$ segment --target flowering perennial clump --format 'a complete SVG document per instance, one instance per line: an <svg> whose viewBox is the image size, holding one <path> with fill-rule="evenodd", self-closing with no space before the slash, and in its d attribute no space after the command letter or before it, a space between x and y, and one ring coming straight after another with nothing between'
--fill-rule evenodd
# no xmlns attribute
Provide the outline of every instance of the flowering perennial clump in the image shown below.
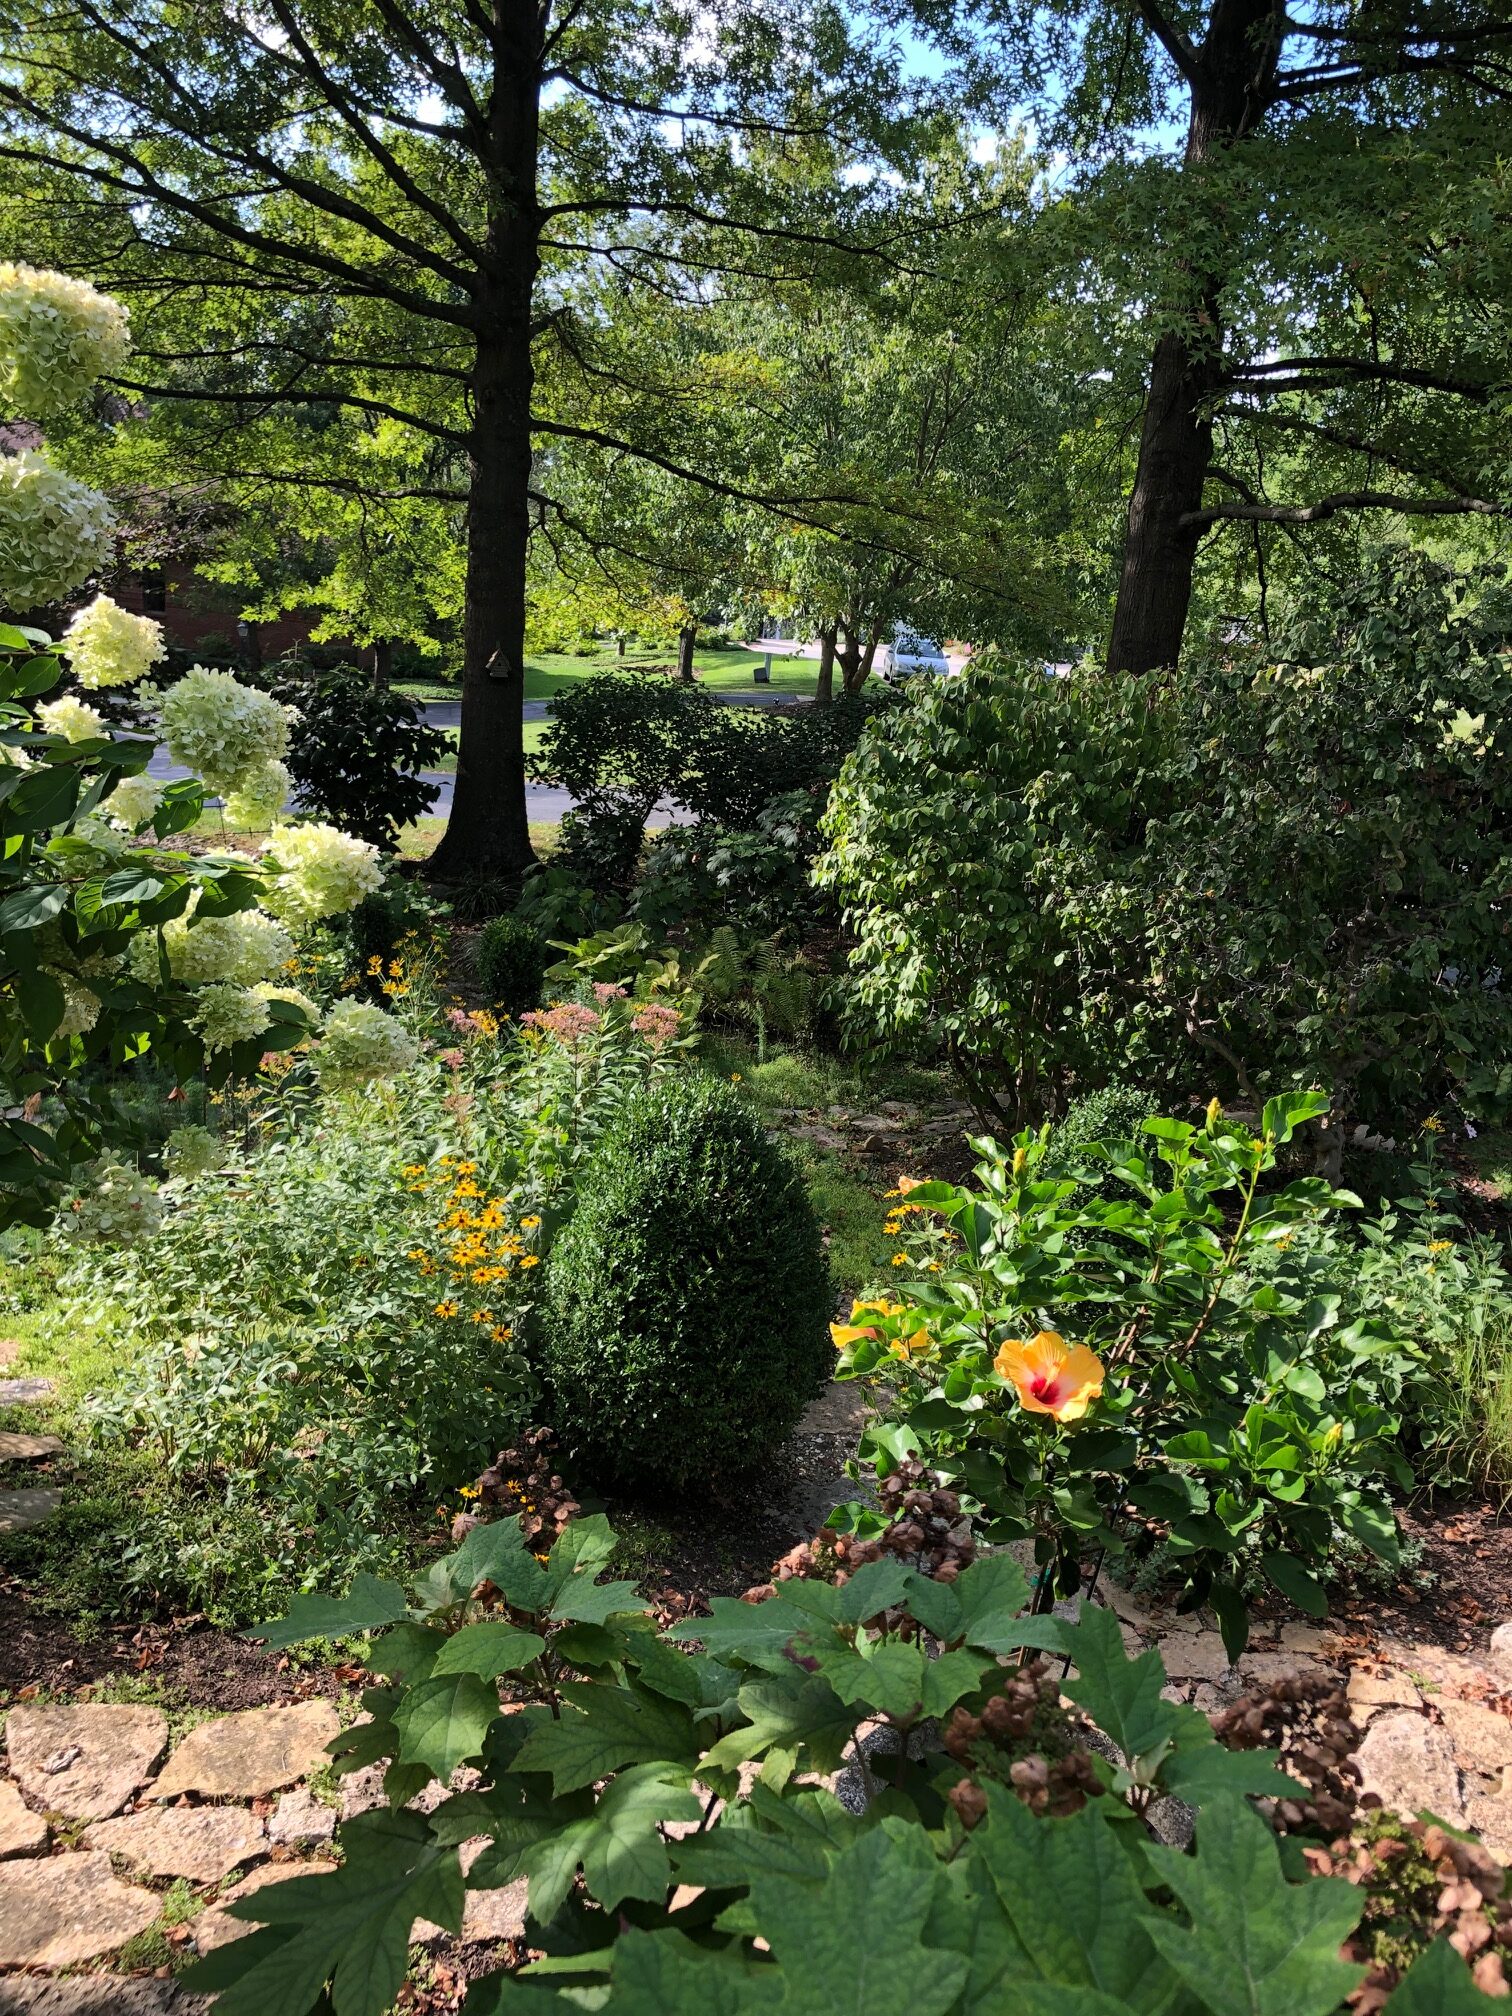
<svg viewBox="0 0 1512 2016"><path fill-rule="evenodd" d="M241 789L245 778L285 755L289 729L288 710L267 694L242 684L230 674L195 665L163 698L160 715L162 733L173 759L199 774L211 790L223 795Z"/></svg>
<svg viewBox="0 0 1512 2016"><path fill-rule="evenodd" d="M232 982L247 988L278 973L294 955L293 938L278 920L255 909L218 917L198 917L193 913L164 925L162 936L173 978L192 986L212 982ZM129 957L134 976L150 985L158 976L158 951L155 936L143 933L133 941Z"/></svg>
<svg viewBox="0 0 1512 2016"><path fill-rule="evenodd" d="M537 1031L568 1049L574 1049L594 1035L601 1028L602 1017L594 1011L578 1003L558 1003L549 1009L528 1012L521 1019L522 1026Z"/></svg>
<svg viewBox="0 0 1512 2016"><path fill-rule="evenodd" d="M81 687L94 690L133 685L141 679L167 654L161 626L149 617L133 615L102 593L73 617L64 634L63 643L72 670Z"/></svg>
<svg viewBox="0 0 1512 2016"><path fill-rule="evenodd" d="M63 598L111 560L115 520L104 497L61 471L39 450L0 456L0 600L12 609L23 612Z"/></svg>
<svg viewBox="0 0 1512 2016"><path fill-rule="evenodd" d="M320 1024L321 1010L315 1001L307 994L295 987L264 982L254 984L253 991L265 1002L281 1002L296 1007L308 1018L313 1028Z"/></svg>
<svg viewBox="0 0 1512 2016"><path fill-rule="evenodd" d="M419 1052L416 1038L393 1016L371 1004L348 1000L337 1003L327 1016L317 1061L321 1082L329 1087L348 1086L399 1075L411 1068Z"/></svg>
<svg viewBox="0 0 1512 2016"><path fill-rule="evenodd" d="M55 271L7 261L0 264L0 395L16 412L31 418L44 418L77 405L98 378L115 371L124 361L130 346L128 312L122 304L83 281Z"/></svg>
<svg viewBox="0 0 1512 2016"><path fill-rule="evenodd" d="M62 991L63 1005L61 1019L52 1033L54 1039L86 1034L97 1021L102 1004L99 996L76 975L65 970L44 968Z"/></svg>
<svg viewBox="0 0 1512 2016"><path fill-rule="evenodd" d="M512 1221L507 1197L488 1194L478 1180L478 1164L444 1154L433 1165L409 1164L402 1171L410 1195L433 1199L442 1209L435 1223L436 1244L413 1248L407 1256L423 1279L437 1281L439 1294L434 1313L446 1320L463 1320L485 1331L494 1343L509 1343L514 1331L491 1306L509 1283L540 1265L532 1236L540 1230L541 1218L531 1213Z"/></svg>
<svg viewBox="0 0 1512 2016"><path fill-rule="evenodd" d="M297 927L350 909L381 886L382 875L377 848L323 823L276 826L263 848L263 858L275 878L265 900L278 915Z"/></svg>
<svg viewBox="0 0 1512 2016"><path fill-rule="evenodd" d="M678 1038L681 1028L681 1017L677 1009L662 1003L649 1003L636 1010L632 1017L632 1028L655 1050Z"/></svg>
<svg viewBox="0 0 1512 2016"><path fill-rule="evenodd" d="M226 819L234 830L252 830L270 823L284 810L293 790L293 779L287 765L275 758L255 767L244 774L237 786L226 794L224 805Z"/></svg>

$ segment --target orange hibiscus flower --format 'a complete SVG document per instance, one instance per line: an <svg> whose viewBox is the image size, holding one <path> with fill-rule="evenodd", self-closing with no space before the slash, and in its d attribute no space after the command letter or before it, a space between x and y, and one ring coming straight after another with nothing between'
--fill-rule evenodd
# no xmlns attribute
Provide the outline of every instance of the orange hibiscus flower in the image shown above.
<svg viewBox="0 0 1512 2016"><path fill-rule="evenodd" d="M1084 1417L1092 1400L1101 1393L1106 1372L1100 1359L1083 1344L1068 1345L1058 1333L1042 1330L1031 1341L1009 1340L1000 1347L994 1359L995 1370L1016 1388L1020 1402L1027 1411L1048 1414L1061 1423Z"/></svg>

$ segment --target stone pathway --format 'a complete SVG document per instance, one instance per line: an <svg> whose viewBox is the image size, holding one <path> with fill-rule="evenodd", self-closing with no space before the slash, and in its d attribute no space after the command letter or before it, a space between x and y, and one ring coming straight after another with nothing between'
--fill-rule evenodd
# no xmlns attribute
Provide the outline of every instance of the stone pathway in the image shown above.
<svg viewBox="0 0 1512 2016"><path fill-rule="evenodd" d="M1230 1665L1218 1632L1168 1611L1151 1608L1109 1581L1098 1592L1119 1617L1130 1653L1156 1644L1166 1665L1170 1693L1211 1714L1291 1672L1326 1673L1345 1682L1352 1718L1365 1733L1358 1755L1363 1789L1408 1818L1426 1810L1455 1827L1474 1829L1497 1859L1512 1864L1512 1623L1499 1627L1479 1660L1448 1652L1432 1642L1345 1632L1298 1621L1257 1633L1235 1667Z"/></svg>
<svg viewBox="0 0 1512 2016"><path fill-rule="evenodd" d="M61 1488L42 1485L25 1485L15 1488L0 1489L0 1534L26 1530L53 1516L64 1500ZM63 1453L65 1445L55 1436L0 1430L0 1464L43 1462ZM0 1407L34 1405L52 1397L57 1391L55 1379L19 1376L0 1378ZM13 1363L18 1347L13 1339L0 1341L0 1364Z"/></svg>
<svg viewBox="0 0 1512 2016"><path fill-rule="evenodd" d="M153 1705L16 1705L7 1716L5 1770L0 1780L0 2016L24 2010L45 2016L161 2016L198 2007L161 1980L132 1980L100 1972L52 1980L58 1971L102 1962L154 1930L184 1959L212 1951L253 1929L226 1908L267 1885L336 1866L330 1854L338 1812L309 1788L341 1723L330 1701L315 1701L235 1712L198 1724L171 1745L168 1718ZM460 1942L495 1944L523 1930L524 1886L470 1895ZM344 1779L341 1809L346 1816L383 1804L380 1771ZM441 1928L421 1925L414 1934L418 1945L442 1940ZM164 1920L164 1891L176 1884L174 1925ZM186 1918L181 1907L186 1884L200 1909ZM464 1866L486 1845L481 1838L463 1847ZM131 1996L100 1999L101 1983ZM162 1962L162 1945L146 1964Z"/></svg>

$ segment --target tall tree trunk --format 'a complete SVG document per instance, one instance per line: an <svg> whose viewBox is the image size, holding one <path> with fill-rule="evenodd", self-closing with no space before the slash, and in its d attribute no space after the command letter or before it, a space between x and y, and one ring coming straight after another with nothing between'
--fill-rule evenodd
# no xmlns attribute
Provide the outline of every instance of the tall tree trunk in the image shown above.
<svg viewBox="0 0 1512 2016"><path fill-rule="evenodd" d="M392 641L385 639L373 644L372 673L372 684L376 691L387 691L392 679L394 647Z"/></svg>
<svg viewBox="0 0 1512 2016"><path fill-rule="evenodd" d="M841 669L842 691L847 694L851 693L859 679L862 650L860 636L843 622L836 626L835 658Z"/></svg>
<svg viewBox="0 0 1512 2016"><path fill-rule="evenodd" d="M681 628L678 635L678 648L677 669L679 681L690 686L694 683L694 650L697 633L697 623L688 623Z"/></svg>
<svg viewBox="0 0 1512 2016"><path fill-rule="evenodd" d="M428 865L442 880L515 875L534 863L526 810L523 741L524 658L533 374L531 323L540 224L537 177L541 34L534 0L492 0L498 32L488 121L492 146L488 261L473 297L478 342L472 374L462 696L454 795L447 828Z"/></svg>
<svg viewBox="0 0 1512 2016"><path fill-rule="evenodd" d="M815 693L815 705L819 707L830 707L833 699L833 682L836 651L836 630L833 624L819 629L820 652Z"/></svg>
<svg viewBox="0 0 1512 2016"><path fill-rule="evenodd" d="M859 637L855 639L850 662L844 665L843 690L848 697L860 692L871 674L881 637L881 627L874 625L863 646Z"/></svg>
<svg viewBox="0 0 1512 2016"><path fill-rule="evenodd" d="M1161 335L1153 353L1135 478L1130 497L1123 565L1108 647L1109 669L1140 675L1177 664L1190 604L1200 531L1188 518L1200 509L1213 448L1210 403L1225 374L1221 296L1227 277L1221 254L1191 274L1182 324ZM1183 165L1195 169L1258 126L1271 99L1280 47L1275 0L1214 0L1205 41L1191 56L1189 125Z"/></svg>

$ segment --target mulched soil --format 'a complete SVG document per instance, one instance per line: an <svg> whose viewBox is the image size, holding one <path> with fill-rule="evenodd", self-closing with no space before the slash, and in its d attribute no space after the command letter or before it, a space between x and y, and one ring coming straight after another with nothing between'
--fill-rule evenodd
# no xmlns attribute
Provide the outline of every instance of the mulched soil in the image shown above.
<svg viewBox="0 0 1512 2016"><path fill-rule="evenodd" d="M123 1676L149 1678L153 1686L202 1707L221 1712L336 1694L343 1683L341 1671L293 1666L286 1654L272 1652L232 1634L194 1623L130 1627L80 1638L66 1619L47 1615L35 1607L17 1586L0 1592L0 1699L13 1700L26 1688L64 1695Z"/></svg>
<svg viewBox="0 0 1512 2016"><path fill-rule="evenodd" d="M1512 1618L1512 1512L1499 1495L1397 1509L1405 1540L1419 1542L1424 1552L1420 1568L1392 1592L1340 1593L1329 1622L1354 1628L1371 1637L1394 1634L1432 1641L1447 1650L1470 1655L1482 1647L1490 1630Z"/></svg>

